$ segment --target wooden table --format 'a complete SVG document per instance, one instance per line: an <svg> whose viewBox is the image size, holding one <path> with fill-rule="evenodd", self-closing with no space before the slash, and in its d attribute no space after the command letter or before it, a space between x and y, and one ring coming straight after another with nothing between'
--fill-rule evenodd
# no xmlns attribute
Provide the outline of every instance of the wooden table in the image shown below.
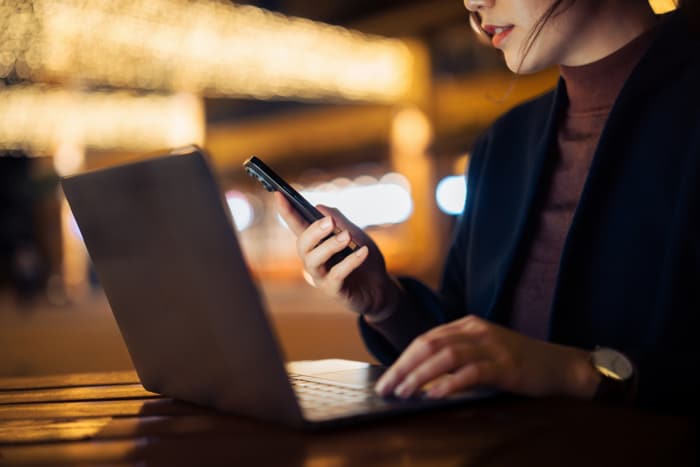
<svg viewBox="0 0 700 467"><path fill-rule="evenodd" d="M374 423L315 433L306 433L273 424L260 422L164 398L144 390L133 371L44 377L0 379L0 465L78 465L141 466L260 465L326 467L388 465L417 466L555 466L650 465L673 466L696 465L695 426L689 419L656 415L629 410L599 407L592 404L559 399L537 400L503 398L434 412L404 416Z"/></svg>

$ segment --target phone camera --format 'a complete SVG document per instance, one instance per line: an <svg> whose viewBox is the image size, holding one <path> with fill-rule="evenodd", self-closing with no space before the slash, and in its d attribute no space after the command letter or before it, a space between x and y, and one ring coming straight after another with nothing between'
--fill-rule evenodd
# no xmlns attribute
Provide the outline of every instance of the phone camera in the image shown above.
<svg viewBox="0 0 700 467"><path fill-rule="evenodd" d="M253 168L245 166L245 170L248 175L252 177L257 179L263 186L267 191L272 192L277 191L275 187L262 178Z"/></svg>

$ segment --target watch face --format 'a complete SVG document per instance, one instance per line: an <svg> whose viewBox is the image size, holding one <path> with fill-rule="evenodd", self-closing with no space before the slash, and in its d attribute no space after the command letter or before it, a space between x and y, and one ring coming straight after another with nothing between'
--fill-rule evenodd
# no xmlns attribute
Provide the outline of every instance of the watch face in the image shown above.
<svg viewBox="0 0 700 467"><path fill-rule="evenodd" d="M612 378L620 380L625 380L631 377L633 373L633 365L627 357L621 353L615 350L607 348L599 348L594 351L592 357L594 365L605 375Z"/></svg>

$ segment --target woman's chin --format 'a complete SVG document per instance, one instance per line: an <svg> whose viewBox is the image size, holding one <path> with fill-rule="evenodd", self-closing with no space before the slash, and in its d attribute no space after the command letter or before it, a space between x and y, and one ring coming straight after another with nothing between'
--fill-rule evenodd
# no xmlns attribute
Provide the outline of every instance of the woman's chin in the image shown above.
<svg viewBox="0 0 700 467"><path fill-rule="evenodd" d="M505 58L506 65L511 72L521 75L525 75L535 73L543 70L549 66L545 63L539 63L530 59L533 57L529 56L523 62L520 56L514 57L506 53Z"/></svg>

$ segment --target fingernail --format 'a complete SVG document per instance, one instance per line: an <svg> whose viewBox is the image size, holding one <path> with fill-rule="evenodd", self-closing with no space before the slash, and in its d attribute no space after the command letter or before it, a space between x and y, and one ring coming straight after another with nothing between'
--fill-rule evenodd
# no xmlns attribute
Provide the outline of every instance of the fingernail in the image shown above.
<svg viewBox="0 0 700 467"><path fill-rule="evenodd" d="M344 231L337 235L336 236L336 240L339 242L337 243L342 243L346 242L349 238L349 233L346 231Z"/></svg>
<svg viewBox="0 0 700 467"><path fill-rule="evenodd" d="M375 387L375 391L379 394L383 394L386 384L385 384L381 381L380 381L376 383Z"/></svg>
<svg viewBox="0 0 700 467"><path fill-rule="evenodd" d="M368 248L365 246L363 246L356 251L355 254L358 257L362 257L366 255L368 251Z"/></svg>
<svg viewBox="0 0 700 467"><path fill-rule="evenodd" d="M402 383L396 388L394 392L395 396L402 398L406 397L409 393L409 389L406 383Z"/></svg>
<svg viewBox="0 0 700 467"><path fill-rule="evenodd" d="M321 222L320 226L323 231L329 230L332 226L333 223L332 222L331 218L327 217Z"/></svg>
<svg viewBox="0 0 700 467"><path fill-rule="evenodd" d="M426 396L429 398L441 398L444 394L444 388L440 386L434 386L427 391Z"/></svg>
<svg viewBox="0 0 700 467"><path fill-rule="evenodd" d="M383 394L388 389L390 381L391 380L385 377L381 377L377 382L375 386L375 387L378 392Z"/></svg>

